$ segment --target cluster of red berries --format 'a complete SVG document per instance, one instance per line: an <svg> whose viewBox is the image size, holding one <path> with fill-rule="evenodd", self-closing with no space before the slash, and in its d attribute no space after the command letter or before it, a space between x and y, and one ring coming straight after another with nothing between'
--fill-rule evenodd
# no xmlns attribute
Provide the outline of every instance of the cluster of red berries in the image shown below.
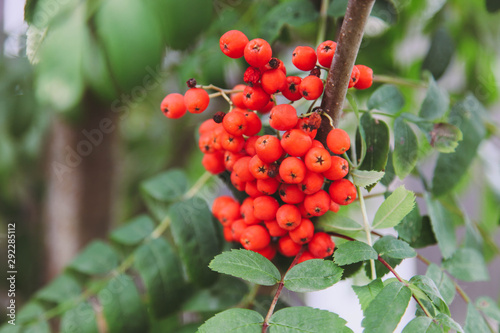
<svg viewBox="0 0 500 333"><path fill-rule="evenodd" d="M223 53L232 58L244 57L250 66L244 74L245 85L238 85L230 92L231 112L217 112L212 119L204 121L199 128L199 148L204 154L202 163L206 170L214 174L229 172L231 182L237 190L244 192L249 196L241 203L227 195L216 198L211 211L224 227L224 236L227 241L240 242L245 249L256 251L271 260L278 252L285 256L295 256L306 243L308 248L298 261L331 256L336 246L328 233L316 231L313 220L330 210L337 212L340 206L349 204L356 199L356 188L346 177L349 171L348 161L340 156L350 149L350 138L344 130L336 128L329 133L326 140L327 149L315 137L321 122L321 115L314 110L299 117L293 104L276 104L275 94L280 93L292 102L302 99L315 100L322 96L324 83L320 78L321 66L330 68L337 43L330 41L322 42L316 50L307 46L299 46L293 51L292 63L300 70L311 72L307 77L286 76L286 69L282 61L273 57L270 43L258 38L250 41L242 32L231 29L220 38L220 47ZM189 89L185 94L170 94L162 101L161 109L168 118L178 118L187 112L200 113L208 107L210 97L204 89L196 87L196 82L192 79L187 82ZM373 78L372 69L358 64L353 70L349 86L364 89L371 86ZM269 113L269 124L275 134L261 134L262 122L258 113Z"/></svg>

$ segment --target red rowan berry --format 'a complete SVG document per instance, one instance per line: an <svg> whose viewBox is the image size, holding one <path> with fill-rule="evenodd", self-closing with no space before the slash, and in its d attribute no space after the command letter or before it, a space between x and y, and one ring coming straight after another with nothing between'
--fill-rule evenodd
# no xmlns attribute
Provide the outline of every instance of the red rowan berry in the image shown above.
<svg viewBox="0 0 500 333"><path fill-rule="evenodd" d="M312 142L312 146L311 148L317 147L318 148L323 148L323 149L325 148L323 144L319 141L317 140L313 140Z"/></svg>
<svg viewBox="0 0 500 333"><path fill-rule="evenodd" d="M350 81L349 80L348 88L350 88L354 87L358 80L360 75L360 73L359 69L355 66L354 66L351 74Z"/></svg>
<svg viewBox="0 0 500 333"><path fill-rule="evenodd" d="M308 260L314 259L318 259L317 258L313 256L308 250L304 251L298 260L297 263L298 264Z"/></svg>
<svg viewBox="0 0 500 333"><path fill-rule="evenodd" d="M350 139L348 134L344 130L339 128L336 128L331 130L328 134L326 142L329 149L335 154L340 155L349 150L350 146Z"/></svg>
<svg viewBox="0 0 500 333"><path fill-rule="evenodd" d="M234 164L237 160L245 155L237 153L234 153L230 151L225 151L224 154L224 163L226 170L230 171L230 173L233 169Z"/></svg>
<svg viewBox="0 0 500 333"><path fill-rule="evenodd" d="M236 136L228 133L224 131L225 132L221 134L220 140L221 138L221 145L223 149L236 153L240 152L243 149L245 142L244 138L241 136Z"/></svg>
<svg viewBox="0 0 500 333"><path fill-rule="evenodd" d="M241 237L241 233L242 233L244 229L246 229L248 225L245 223L243 219L237 219L239 220L235 220L231 225L230 228L232 235L233 240L238 242Z"/></svg>
<svg viewBox="0 0 500 333"><path fill-rule="evenodd" d="M269 233L266 228L260 225L251 225L244 229L240 237L240 241L244 248L248 250L257 250L262 249L269 245L270 241L270 237Z"/></svg>
<svg viewBox="0 0 500 333"><path fill-rule="evenodd" d="M277 160L282 156L283 152L279 139L274 136L270 135L264 135L259 137L255 143L255 149L257 154L261 160L267 163L271 163Z"/></svg>
<svg viewBox="0 0 500 333"><path fill-rule="evenodd" d="M295 128L300 130L307 134L311 139L311 147L312 145L312 139L314 139L317 133L317 129L316 128L311 126L309 121L309 117L304 117L306 118L299 118L299 120Z"/></svg>
<svg viewBox="0 0 500 333"><path fill-rule="evenodd" d="M217 123L212 119L208 119L204 121L203 121L199 128L198 127L198 132L200 135L211 132L214 132L216 128L220 127L221 125Z"/></svg>
<svg viewBox="0 0 500 333"><path fill-rule="evenodd" d="M248 39L245 34L240 31L236 30L230 30L222 35L219 42L221 51L227 56L231 58L241 58L244 54L245 47L249 40Z"/></svg>
<svg viewBox="0 0 500 333"><path fill-rule="evenodd" d="M249 167L249 163L251 159L251 157L247 156L243 156L245 157L242 157L236 161L233 167L233 173L236 173L239 178L243 181L246 182L254 180L254 177L250 171Z"/></svg>
<svg viewBox="0 0 500 333"><path fill-rule="evenodd" d="M310 148L312 144L312 140L310 136L302 130L298 129L292 129L283 134L281 141L281 145L285 152L291 156L295 156L297 157L305 155Z"/></svg>
<svg viewBox="0 0 500 333"><path fill-rule="evenodd" d="M273 244L269 244L269 245L263 248L264 249L255 250L253 251L263 256L269 260L272 260L275 256L277 251L276 250L274 246L271 245Z"/></svg>
<svg viewBox="0 0 500 333"><path fill-rule="evenodd" d="M358 80L355 85L354 87L357 89L365 89L370 88L373 82L373 70L369 67L362 65L357 65L354 67L357 67L360 73Z"/></svg>
<svg viewBox="0 0 500 333"><path fill-rule="evenodd" d="M329 210L336 213L340 210L340 205L339 205L332 200L331 199L330 206Z"/></svg>
<svg viewBox="0 0 500 333"><path fill-rule="evenodd" d="M280 237L284 236L288 234L288 230L281 228L275 219L271 221L264 221L265 225L269 232L272 237Z"/></svg>
<svg viewBox="0 0 500 333"><path fill-rule="evenodd" d="M242 112L234 111L230 111L232 112L227 113L223 119L222 124L225 130L230 134L237 136L241 136L247 129L247 120L245 116Z"/></svg>
<svg viewBox="0 0 500 333"><path fill-rule="evenodd" d="M313 69L316 65L317 57L316 53L314 49L308 46L297 46L293 52L292 57L292 63L299 69L305 71L309 71Z"/></svg>
<svg viewBox="0 0 500 333"><path fill-rule="evenodd" d="M286 86L282 91L283 96L289 100L294 101L298 100L302 98L302 96L299 90L300 83L302 82L302 78L301 78L297 76L288 76L286 79Z"/></svg>
<svg viewBox="0 0 500 333"><path fill-rule="evenodd" d="M314 234L314 226L310 219L302 219L299 225L294 229L290 231L289 230L289 235L293 241L299 244L304 244L309 242L313 236Z"/></svg>
<svg viewBox="0 0 500 333"><path fill-rule="evenodd" d="M264 195L270 195L274 194L277 190L280 184L275 178L270 178L266 179L261 179L257 180L257 189Z"/></svg>
<svg viewBox="0 0 500 333"><path fill-rule="evenodd" d="M268 173L269 167L269 165L261 160L258 156L257 154L250 159L249 164L249 169L251 174L257 179L268 179L269 177Z"/></svg>
<svg viewBox="0 0 500 333"><path fill-rule="evenodd" d="M316 76L310 75L309 75L302 80L300 86L299 85L299 90L302 96L307 100L314 100L320 97L323 92L324 87L323 84L322 80Z"/></svg>
<svg viewBox="0 0 500 333"><path fill-rule="evenodd" d="M251 66L245 70L243 77L243 81L251 86L258 84L261 78L261 73L259 69Z"/></svg>
<svg viewBox="0 0 500 333"><path fill-rule="evenodd" d="M237 202L232 202L223 207L218 214L218 219L220 223L224 226L228 225L234 221L240 218L240 206Z"/></svg>
<svg viewBox="0 0 500 333"><path fill-rule="evenodd" d="M299 210L296 206L289 204L283 204L277 211L276 216L276 220L279 226L284 229L288 230L292 230L296 228L300 223L302 218Z"/></svg>
<svg viewBox="0 0 500 333"><path fill-rule="evenodd" d="M247 43L244 49L244 56L247 63L254 67L258 68L264 66L269 62L272 57L272 51L271 47L268 42L261 38L257 38L252 40Z"/></svg>
<svg viewBox="0 0 500 333"><path fill-rule="evenodd" d="M316 232L313 236L308 244L309 251L314 257L319 258L324 258L332 255L334 251L335 245L330 235L324 232Z"/></svg>
<svg viewBox="0 0 500 333"><path fill-rule="evenodd" d="M212 213L217 219L219 218L219 214L222 209L228 205L234 204L238 204L239 205L237 201L233 198L229 196L220 196L215 199L212 205Z"/></svg>
<svg viewBox="0 0 500 333"><path fill-rule="evenodd" d="M271 58L270 60L264 67L260 68L261 72L264 72L268 70L275 69L279 69L286 75L287 72L284 64L280 59L276 58Z"/></svg>
<svg viewBox="0 0 500 333"><path fill-rule="evenodd" d="M274 198L270 196L262 196L254 198L254 216L259 219L265 221L272 220L276 218L276 213L279 207L278 201Z"/></svg>
<svg viewBox="0 0 500 333"><path fill-rule="evenodd" d="M244 95L243 91L246 87L246 85L242 84L238 84L231 90L241 90L241 92L236 92L231 94L230 96L231 100L235 107L239 108L246 109L246 106L244 102Z"/></svg>
<svg viewBox="0 0 500 333"><path fill-rule="evenodd" d="M270 94L270 95L284 90L287 84L286 77L282 70L278 69L272 69L263 73L261 79L261 86L266 93Z"/></svg>
<svg viewBox="0 0 500 333"><path fill-rule="evenodd" d="M247 127L243 134L250 137L255 135L260 132L260 131L262 127L262 123L259 117L256 113L249 111L244 111L243 113L246 118L246 121Z"/></svg>
<svg viewBox="0 0 500 333"><path fill-rule="evenodd" d="M200 88L192 88L188 89L184 95L184 101L187 109L190 113L194 113L196 114L205 111L209 104L210 98L208 94L204 89Z"/></svg>
<svg viewBox="0 0 500 333"><path fill-rule="evenodd" d="M300 203L296 206L298 207L302 217L305 218L311 218L313 217L306 209L304 205L304 202Z"/></svg>
<svg viewBox="0 0 500 333"><path fill-rule="evenodd" d="M301 249L302 247L301 245L296 243L291 239L289 235L288 235L281 237L278 242L278 251L283 255L287 257L292 257L297 255Z"/></svg>
<svg viewBox="0 0 500 333"><path fill-rule="evenodd" d="M270 99L270 95L265 92L260 86L254 85L253 87L247 86L244 90L243 95L244 93L244 101L246 109L257 110L261 109L269 103Z"/></svg>
<svg viewBox="0 0 500 333"><path fill-rule="evenodd" d="M215 152L213 140L213 135L210 133L206 133L201 135L198 141L198 145L201 152L205 153L206 154Z"/></svg>
<svg viewBox="0 0 500 333"><path fill-rule="evenodd" d="M204 154L203 158L201 163L205 169L206 170L212 174L217 174L221 173L225 171L224 158L224 154L218 151L211 154Z"/></svg>
<svg viewBox="0 0 500 333"><path fill-rule="evenodd" d="M317 53L318 62L319 62L321 66L323 66L327 68L330 68L333 59L337 44L334 41L328 40L322 43L318 46L316 51Z"/></svg>
<svg viewBox="0 0 500 333"><path fill-rule="evenodd" d="M259 138L259 136L250 136L245 142L244 149L246 153L250 156L255 156L256 154L255 144L256 142Z"/></svg>
<svg viewBox="0 0 500 333"><path fill-rule="evenodd" d="M325 214L329 210L330 204L331 199L327 192L323 190L320 190L315 193L310 195L307 195L304 200L304 206L307 212L314 216L320 216Z"/></svg>
<svg viewBox="0 0 500 333"><path fill-rule="evenodd" d="M275 105L275 100L273 95L271 95L268 103L262 108L257 110L257 112L261 114L265 114L269 113L276 104Z"/></svg>
<svg viewBox="0 0 500 333"><path fill-rule="evenodd" d="M273 107L270 114L269 123L272 128L279 130L286 130L293 129L297 123L298 119L296 109L292 105L288 104L280 104Z"/></svg>
<svg viewBox="0 0 500 333"><path fill-rule="evenodd" d="M332 156L331 159L332 160L331 167L323 173L323 176L328 179L333 181L344 178L348 173L349 171L349 166L347 160L341 157L337 156Z"/></svg>
<svg viewBox="0 0 500 333"><path fill-rule="evenodd" d="M233 236L231 230L231 225L223 227L223 235L226 242L232 242L233 240Z"/></svg>
<svg viewBox="0 0 500 333"><path fill-rule="evenodd" d="M302 161L296 157L286 157L282 162L279 168L279 172L280 176L284 182L291 184L296 184L302 182L305 176L306 171L306 167Z"/></svg>
<svg viewBox="0 0 500 333"><path fill-rule="evenodd" d="M174 119L180 118L186 113L187 109L184 100L184 96L180 94L176 93L172 93L167 95L161 102L161 109L164 115L169 118Z"/></svg>
<svg viewBox="0 0 500 333"><path fill-rule="evenodd" d="M257 181L255 180L247 182L246 181L245 187L245 191L251 198L256 197L262 195L262 193L258 190L257 185Z"/></svg>
<svg viewBox="0 0 500 333"><path fill-rule="evenodd" d="M292 204L297 204L303 201L305 197L305 194L301 191L297 185L293 184L288 184L284 183L280 185L279 190L279 194L281 198L285 203Z"/></svg>
<svg viewBox="0 0 500 333"><path fill-rule="evenodd" d="M329 191L330 196L332 200L336 203L340 205L347 205L353 202L356 198L357 193L356 188L348 179L341 179L335 181L330 184Z"/></svg>
<svg viewBox="0 0 500 333"><path fill-rule="evenodd" d="M305 194L308 195L313 194L320 190L322 187L324 183L324 179L323 175L312 171L308 170L302 182L298 184L299 189Z"/></svg>
<svg viewBox="0 0 500 333"><path fill-rule="evenodd" d="M254 199L249 197L245 199L242 203L240 207L240 213L243 218L244 222L249 225L258 224L262 221L261 220L255 217L254 214Z"/></svg>
<svg viewBox="0 0 500 333"><path fill-rule="evenodd" d="M230 179L233 186L239 191L244 191L246 186L245 182L240 179L236 173L232 172L230 176Z"/></svg>
<svg viewBox="0 0 500 333"><path fill-rule="evenodd" d="M312 147L306 154L304 160L306 166L309 170L317 173L321 173L327 170L331 167L331 156L327 150L323 148L317 147Z"/></svg>
<svg viewBox="0 0 500 333"><path fill-rule="evenodd" d="M222 144L223 136L226 132L221 124L216 124L220 126L218 126L214 129L213 130L211 134L212 134L213 145L215 150L223 150Z"/></svg>

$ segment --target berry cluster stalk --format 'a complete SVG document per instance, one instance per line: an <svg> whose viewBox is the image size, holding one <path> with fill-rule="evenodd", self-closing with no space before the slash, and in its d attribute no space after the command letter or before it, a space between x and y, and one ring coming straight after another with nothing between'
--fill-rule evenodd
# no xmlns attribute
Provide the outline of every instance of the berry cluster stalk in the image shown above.
<svg viewBox="0 0 500 333"><path fill-rule="evenodd" d="M349 0L346 12L340 32L334 57L326 80L325 89L321 105L322 110L332 118L332 125L327 117L324 117L322 124L318 131L316 139L323 143L326 143L326 138L333 126L337 127L342 110L352 70L358 53L366 23L369 16L375 0Z"/></svg>

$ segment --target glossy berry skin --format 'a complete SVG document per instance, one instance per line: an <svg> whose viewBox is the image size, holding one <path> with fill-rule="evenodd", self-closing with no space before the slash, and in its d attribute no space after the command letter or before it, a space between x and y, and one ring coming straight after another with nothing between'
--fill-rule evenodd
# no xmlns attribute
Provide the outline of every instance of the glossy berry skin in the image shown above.
<svg viewBox="0 0 500 333"><path fill-rule="evenodd" d="M349 150L350 146L350 139L348 134L344 130L339 128L336 128L331 130L328 134L326 142L329 149L335 154L340 155Z"/></svg>
<svg viewBox="0 0 500 333"><path fill-rule="evenodd" d="M354 86L357 89L366 89L371 87L373 82L373 71L371 68L364 65L356 65L356 66L360 73L358 80Z"/></svg>
<svg viewBox="0 0 500 333"><path fill-rule="evenodd" d="M334 251L335 245L330 235L324 232L316 232L313 236L308 244L308 250L314 257L319 258L324 258L332 255Z"/></svg>
<svg viewBox="0 0 500 333"><path fill-rule="evenodd" d="M221 135L221 144L222 148L228 151L235 153L239 153L243 148L245 144L245 139L241 136L236 136L228 133L224 131Z"/></svg>
<svg viewBox="0 0 500 333"><path fill-rule="evenodd" d="M302 82L302 78L297 76L288 76L286 79L286 86L282 93L284 97L291 101L295 101L300 99L303 97L302 96L299 90L300 83Z"/></svg>
<svg viewBox="0 0 500 333"><path fill-rule="evenodd" d="M260 225L252 225L244 229L240 237L240 241L244 248L248 250L259 250L264 248L269 245L270 241L270 237L269 233L266 228Z"/></svg>
<svg viewBox="0 0 500 333"><path fill-rule="evenodd" d="M288 235L281 237L278 242L278 251L283 255L287 257L291 257L296 256L299 252L302 246L302 245L296 243L291 239L289 235Z"/></svg>
<svg viewBox="0 0 500 333"><path fill-rule="evenodd" d="M244 219L238 219L231 224L230 228L233 240L238 241L240 240L242 232L249 226L242 220Z"/></svg>
<svg viewBox="0 0 500 333"><path fill-rule="evenodd" d="M227 56L231 58L239 58L243 56L245 47L249 40L248 39L245 34L240 31L236 30L230 30L222 35L219 41L221 51Z"/></svg>
<svg viewBox="0 0 500 333"><path fill-rule="evenodd" d="M259 196L263 194L257 189L257 184L256 186L257 180L253 180L245 183L245 191L249 196L253 198Z"/></svg>
<svg viewBox="0 0 500 333"><path fill-rule="evenodd" d="M217 174L221 173L225 171L224 158L224 154L221 152L217 152L210 154L206 154L204 155L201 163L205 169L206 170L212 174Z"/></svg>
<svg viewBox="0 0 500 333"><path fill-rule="evenodd" d="M347 205L353 202L356 198L357 193L356 188L353 183L346 179L342 179L332 182L329 188L329 193L332 200L336 203L340 205Z"/></svg>
<svg viewBox="0 0 500 333"><path fill-rule="evenodd" d="M308 170L302 182L298 184L299 189L306 195L310 195L315 193L321 189L324 183L324 179L323 175L312 171Z"/></svg>
<svg viewBox="0 0 500 333"><path fill-rule="evenodd" d="M321 173L328 170L331 166L331 155L326 149L318 147L312 147L305 156L304 161L306 166L308 170L318 173Z"/></svg>
<svg viewBox="0 0 500 333"><path fill-rule="evenodd" d="M232 90L241 90L241 92L236 92L231 94L230 97L231 100L235 107L245 109L246 107L245 103L244 102L244 96L243 91L246 87L247 86L243 84L239 84L235 86L234 86Z"/></svg>
<svg viewBox="0 0 500 333"><path fill-rule="evenodd" d="M252 174L254 178L258 180L262 180L270 178L268 174L269 169L269 165L261 160L258 156L259 155L255 155L248 161L249 165L248 165L250 173Z"/></svg>
<svg viewBox="0 0 500 333"><path fill-rule="evenodd" d="M269 178L267 179L261 179L257 180L257 187L258 191L260 191L262 195L271 195L275 193L278 189L280 185L280 183L274 178Z"/></svg>
<svg viewBox="0 0 500 333"><path fill-rule="evenodd" d="M165 116L172 119L176 119L181 117L185 114L187 110L186 106L184 102L184 96L178 93L173 93L167 95L162 101L160 106L162 111Z"/></svg>
<svg viewBox="0 0 500 333"><path fill-rule="evenodd" d="M238 136L242 136L247 129L247 120L245 116L242 112L235 111L233 110L225 115L223 119L222 124L225 130L230 134Z"/></svg>
<svg viewBox="0 0 500 333"><path fill-rule="evenodd" d="M349 170L349 166L347 160L341 157L337 156L332 156L331 159L331 166L327 171L323 172L323 176L328 179L333 181L338 180L343 178L348 174Z"/></svg>
<svg viewBox="0 0 500 333"><path fill-rule="evenodd" d="M279 130L284 130L284 131L292 129L295 127L298 121L297 111L292 105L288 104L280 104L273 107L270 114L269 123L272 128Z"/></svg>
<svg viewBox="0 0 500 333"><path fill-rule="evenodd" d="M253 110L258 110L264 108L268 104L270 99L270 95L265 92L260 86L254 85L253 87L249 86L245 87L243 94L243 100L246 108Z"/></svg>
<svg viewBox="0 0 500 333"><path fill-rule="evenodd" d="M284 183L279 186L279 193L280 197L285 203L292 204L298 204L300 203L304 200L305 196L304 192L301 191L298 185Z"/></svg>
<svg viewBox="0 0 500 333"><path fill-rule="evenodd" d="M292 57L292 62L299 70L306 71L311 71L315 67L317 59L316 53L314 49L308 46L297 46L293 52Z"/></svg>
<svg viewBox="0 0 500 333"><path fill-rule="evenodd" d="M308 219L302 219L299 225L294 229L289 232L289 235L292 240L297 243L302 245L307 243L310 241L314 234L314 224Z"/></svg>
<svg viewBox="0 0 500 333"><path fill-rule="evenodd" d="M272 163L279 159L283 155L283 150L280 143L280 140L274 136L270 135L263 135L256 141L255 146L256 152L261 160L267 163Z"/></svg>
<svg viewBox="0 0 500 333"><path fill-rule="evenodd" d="M289 184L296 184L302 182L305 176L306 172L306 167L302 161L296 157L288 157L284 159L279 167L279 174L283 181Z"/></svg>
<svg viewBox="0 0 500 333"><path fill-rule="evenodd" d="M336 48L337 44L334 41L328 40L322 43L318 46L316 51L317 53L318 62L319 62L321 66L323 66L327 68L330 68Z"/></svg>
<svg viewBox="0 0 500 333"><path fill-rule="evenodd" d="M236 161L233 167L233 173L235 173L242 181L246 182L254 180L254 177L250 171L249 167L249 163L251 159L251 157L247 156L243 156L245 157L242 157Z"/></svg>
<svg viewBox="0 0 500 333"><path fill-rule="evenodd" d="M355 66L354 66L351 74L350 81L349 80L348 88L350 88L354 87L358 80L360 75L360 73L359 69Z"/></svg>
<svg viewBox="0 0 500 333"><path fill-rule="evenodd" d="M219 218L219 214L222 210L224 208L228 205L235 205L239 206L238 202L233 198L229 196L221 196L217 198L213 201L212 208L212 213L218 220Z"/></svg>
<svg viewBox="0 0 500 333"><path fill-rule="evenodd" d="M313 75L309 75L302 80L300 85L299 90L302 96L307 100L314 100L320 97L323 92L323 88L324 88L322 80L318 77Z"/></svg>
<svg viewBox="0 0 500 333"><path fill-rule="evenodd" d="M259 133L262 127L262 123L261 120L257 114L251 111L244 111L243 114L245 115L246 119L247 128L246 129L243 133L245 135L251 137Z"/></svg>
<svg viewBox="0 0 500 333"><path fill-rule="evenodd" d="M304 200L304 205L305 209L310 215L315 216L320 216L325 214L329 210L330 206L331 199L327 192L323 190L320 190L315 193L311 195L307 195Z"/></svg>
<svg viewBox="0 0 500 333"><path fill-rule="evenodd" d="M300 223L302 218L299 210L296 206L289 204L283 204L277 211L276 216L276 220L279 226L284 229L288 230L292 230L296 228Z"/></svg>
<svg viewBox="0 0 500 333"><path fill-rule="evenodd" d="M259 219L265 221L274 220L276 216L276 213L279 207L279 203L275 198L268 196L261 196L254 199L254 216Z"/></svg>
<svg viewBox="0 0 500 333"><path fill-rule="evenodd" d="M272 51L271 47L268 42L261 38L257 38L252 40L247 43L244 49L244 57L248 64L252 66L257 68L265 66L269 61L272 57Z"/></svg>
<svg viewBox="0 0 500 333"><path fill-rule="evenodd" d="M244 149L247 155L252 156L252 157L256 155L255 143L259 138L259 136L252 136L248 138L247 139L245 143Z"/></svg>
<svg viewBox="0 0 500 333"><path fill-rule="evenodd" d="M284 90L287 85L286 76L281 69L272 69L263 73L261 77L261 85L264 91L270 95Z"/></svg>
<svg viewBox="0 0 500 333"><path fill-rule="evenodd" d="M184 100L187 110L191 113L197 114L205 111L209 104L210 98L208 94L204 89L200 88L192 88L187 90L184 96Z"/></svg>
<svg viewBox="0 0 500 333"><path fill-rule="evenodd" d="M302 130L298 129L292 129L283 134L281 141L281 145L285 152L291 156L299 157L305 155L312 145L312 140L310 136Z"/></svg>

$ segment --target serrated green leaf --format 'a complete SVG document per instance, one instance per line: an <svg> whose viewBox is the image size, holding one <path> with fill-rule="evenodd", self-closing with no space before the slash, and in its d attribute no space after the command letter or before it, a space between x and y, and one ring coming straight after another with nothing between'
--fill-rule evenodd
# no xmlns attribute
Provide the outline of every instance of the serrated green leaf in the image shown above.
<svg viewBox="0 0 500 333"><path fill-rule="evenodd" d="M465 333L492 333L488 326L484 319L475 307L473 303L468 303L466 320L464 330Z"/></svg>
<svg viewBox="0 0 500 333"><path fill-rule="evenodd" d="M132 220L121 227L113 231L110 236L110 239L118 243L126 245L135 245L143 240L153 232L155 226L153 220L149 216L145 215L141 215L132 219Z"/></svg>
<svg viewBox="0 0 500 333"><path fill-rule="evenodd" d="M390 257L396 259L402 259L414 257L416 256L416 251L412 248L405 241L399 240L391 236L384 236L375 242L373 248L377 251L380 256L385 256Z"/></svg>
<svg viewBox="0 0 500 333"><path fill-rule="evenodd" d="M353 177L353 184L359 187L366 187L375 184L384 176L385 172L381 171L370 171L354 169L350 172L352 177Z"/></svg>
<svg viewBox="0 0 500 333"><path fill-rule="evenodd" d="M444 331L437 324L433 322L432 318L426 317L416 317L407 324L401 333L441 333Z"/></svg>
<svg viewBox="0 0 500 333"><path fill-rule="evenodd" d="M106 287L98 292L98 299L102 307L108 330L111 333L119 332L123 333L130 332L147 331L149 326L149 322L147 313L138 291L131 277L121 274L110 280Z"/></svg>
<svg viewBox="0 0 500 333"><path fill-rule="evenodd" d="M56 303L60 303L72 298L79 296L82 290L78 282L74 278L67 274L62 274L56 278L46 286L36 293L35 298L42 300Z"/></svg>
<svg viewBox="0 0 500 333"><path fill-rule="evenodd" d="M385 287L381 279L375 279L368 284L364 286L352 286L352 287L358 298L363 312L364 312L371 302L378 294Z"/></svg>
<svg viewBox="0 0 500 333"><path fill-rule="evenodd" d="M455 286L452 281L445 272L443 272L436 264L432 263L427 268L426 276L433 280L442 295L444 300L447 304L451 304L453 300L456 293Z"/></svg>
<svg viewBox="0 0 500 333"><path fill-rule="evenodd" d="M431 198L430 195L426 194L425 198L432 228L443 257L448 258L455 252L457 245L453 222L449 215L447 214L445 209L439 201Z"/></svg>
<svg viewBox="0 0 500 333"><path fill-rule="evenodd" d="M499 307L494 300L489 297L485 296L481 296L483 297L479 297L476 301L476 305L477 309L481 310L485 315L497 321L498 322L500 322L500 309Z"/></svg>
<svg viewBox="0 0 500 333"><path fill-rule="evenodd" d="M280 310L273 314L269 322L269 333L322 333L330 331L331 332L353 332L345 326L346 321L338 316L337 314L324 310L301 306L299 307L290 307Z"/></svg>
<svg viewBox="0 0 500 333"><path fill-rule="evenodd" d="M463 135L459 128L451 124L447 123L438 123L434 124L431 131L426 133L429 140L430 145L438 151L442 153L453 153L461 140L463 139Z"/></svg>
<svg viewBox="0 0 500 333"><path fill-rule="evenodd" d="M419 112L419 116L430 121L442 118L448 109L449 107L449 97L446 91L438 87L432 75L429 78L429 82L427 90L426 96L422 104Z"/></svg>
<svg viewBox="0 0 500 333"><path fill-rule="evenodd" d="M411 293L410 289L399 282L394 282L385 286L370 303L364 312L365 317L362 322L362 326L365 327L364 333L381 332L393 332L397 326L407 308L411 297Z"/></svg>
<svg viewBox="0 0 500 333"><path fill-rule="evenodd" d="M284 279L284 286L288 289L295 292L311 292L325 289L340 281L342 276L343 270L334 263L332 261L319 259L312 259L296 265L287 272Z"/></svg>
<svg viewBox="0 0 500 333"><path fill-rule="evenodd" d="M278 270L270 260L255 252L241 249L239 250L232 250L218 255L211 261L209 266L212 270L244 279L253 283L270 286L274 285L280 281L281 276Z"/></svg>
<svg viewBox="0 0 500 333"><path fill-rule="evenodd" d="M367 105L370 110L375 109L392 114L397 114L403 107L405 103L404 98L400 91L396 86L388 84L384 84L376 90L374 92L370 97L367 103Z"/></svg>
<svg viewBox="0 0 500 333"><path fill-rule="evenodd" d="M422 218L420 214L419 208L416 203L412 210L403 219L395 228L398 233L398 237L409 243L411 245L419 239L421 235L422 229Z"/></svg>
<svg viewBox="0 0 500 333"><path fill-rule="evenodd" d="M394 123L394 141L393 164L395 174L401 179L403 179L412 171L416 164L418 159L418 140L413 130L405 121L402 117L398 117Z"/></svg>
<svg viewBox="0 0 500 333"><path fill-rule="evenodd" d="M207 320L203 325L198 328L198 333L216 333L223 332L232 333L230 332L239 333L260 333L262 330L262 325L264 318L256 311L245 309L230 309L217 314L213 317Z"/></svg>
<svg viewBox="0 0 500 333"><path fill-rule="evenodd" d="M389 150L387 162L385 168L385 172L384 176L380 181L380 183L387 187L391 184L395 177L395 173L393 165L393 153Z"/></svg>
<svg viewBox="0 0 500 333"><path fill-rule="evenodd" d="M378 259L378 254L372 247L365 243L357 241L351 241L342 244L338 246L334 253L334 261L339 265L346 265L362 261L373 259Z"/></svg>
<svg viewBox="0 0 500 333"><path fill-rule="evenodd" d="M458 332L462 333L464 332L461 326L454 320L449 316L445 314L441 313L439 313L435 318L438 322L438 323L444 327L444 331L447 332L450 328L453 329Z"/></svg>
<svg viewBox="0 0 500 333"><path fill-rule="evenodd" d="M180 256L186 268L187 275L191 281L199 285L205 286L209 285L215 281L217 274L209 269L208 266L213 257L219 253L221 245L218 237L214 219L205 201L199 197L195 197L185 201L176 203L169 209L171 220L171 228L172 235Z"/></svg>
<svg viewBox="0 0 500 333"><path fill-rule="evenodd" d="M62 333L99 333L96 320L96 316L91 304L87 302L80 302L76 307L69 310L64 313L61 319L60 329Z"/></svg>
<svg viewBox="0 0 500 333"><path fill-rule="evenodd" d="M416 275L411 278L409 282L424 292L441 313L445 313L450 315L449 307L448 306L436 285L433 280L426 276Z"/></svg>
<svg viewBox="0 0 500 333"><path fill-rule="evenodd" d="M316 223L316 225L319 229L330 232L337 232L346 235L353 236L363 230L363 226L354 220L346 216L343 216L333 212L327 212L327 213L319 217Z"/></svg>
<svg viewBox="0 0 500 333"><path fill-rule="evenodd" d="M145 286L149 300L150 308L156 318L160 318L172 312L178 311L178 305L184 297L185 288L185 284L180 261L171 245L164 238L157 238L141 246L135 251L134 260L134 266L138 271Z"/></svg>
<svg viewBox="0 0 500 333"><path fill-rule="evenodd" d="M104 274L109 272L118 266L119 260L118 254L116 252L112 247L102 241L96 240L86 246L78 256L72 260L68 267L82 273L90 275L95 275Z"/></svg>
<svg viewBox="0 0 500 333"><path fill-rule="evenodd" d="M465 281L485 281L489 279L489 274L483 257L480 253L473 249L467 248L460 248L450 258L443 261L443 268L456 278Z"/></svg>
<svg viewBox="0 0 500 333"><path fill-rule="evenodd" d="M450 62L452 57L455 50L453 40L449 33L446 29L441 27L436 30L433 35L431 40L431 44L426 56L423 62L422 67L422 71L429 70L435 79L439 79L443 75L447 68Z"/></svg>
<svg viewBox="0 0 500 333"><path fill-rule="evenodd" d="M389 129L386 123L379 119L374 119L370 113L366 111L360 119L360 129L358 129L359 134L366 144L366 152L364 156L362 155L361 148L361 140L356 140L357 155L360 160L359 170L370 170L381 171L385 169L390 148L389 144L390 140Z"/></svg>
<svg viewBox="0 0 500 333"><path fill-rule="evenodd" d="M413 192L405 189L403 184L395 190L380 206L375 215L372 225L374 229L381 229L394 227L400 223L404 217L411 212L415 204L415 196Z"/></svg>

